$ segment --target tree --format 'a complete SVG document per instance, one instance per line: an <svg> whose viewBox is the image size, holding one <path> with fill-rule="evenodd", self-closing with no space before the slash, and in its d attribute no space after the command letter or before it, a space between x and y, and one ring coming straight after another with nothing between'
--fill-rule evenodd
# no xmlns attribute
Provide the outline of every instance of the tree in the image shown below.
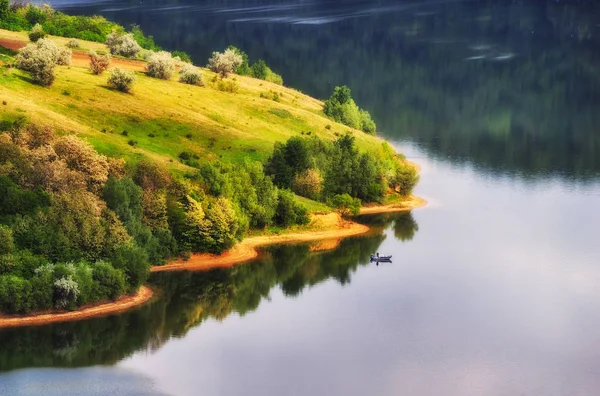
<svg viewBox="0 0 600 396"><path fill-rule="evenodd" d="M348 217L352 215L356 216L360 213L361 203L360 199L356 198L352 198L349 194L338 194L333 197L330 202L330 205L334 207L342 217Z"/></svg>
<svg viewBox="0 0 600 396"><path fill-rule="evenodd" d="M296 175L293 186L293 190L296 194L315 200L319 200L322 187L323 179L318 169L311 168L301 173Z"/></svg>
<svg viewBox="0 0 600 396"><path fill-rule="evenodd" d="M202 86L203 84L201 71L197 68L190 64L185 63L181 68L179 72L179 81L186 84Z"/></svg>
<svg viewBox="0 0 600 396"><path fill-rule="evenodd" d="M243 62L243 57L230 48L229 48L222 53L217 52L213 52L212 56L209 60L208 67L214 72L220 74L221 78L225 78L231 73L235 71Z"/></svg>
<svg viewBox="0 0 600 396"><path fill-rule="evenodd" d="M121 32L114 31L107 36L106 43L110 50L111 54L115 55L119 55L127 57L133 57L139 53L142 49L135 39L131 33L125 34Z"/></svg>
<svg viewBox="0 0 600 396"><path fill-rule="evenodd" d="M89 67L92 73L96 75L100 75L109 67L111 60L110 54L106 54L98 55L95 51L91 50L88 54L90 61Z"/></svg>
<svg viewBox="0 0 600 396"><path fill-rule="evenodd" d="M266 80L268 72L268 68L266 62L262 59L260 59L254 63L251 68L252 76L259 79Z"/></svg>
<svg viewBox="0 0 600 396"><path fill-rule="evenodd" d="M6 17L10 11L10 0L0 0L0 19L2 19L6 18Z"/></svg>
<svg viewBox="0 0 600 396"><path fill-rule="evenodd" d="M160 51L151 55L146 65L146 70L148 75L152 77L167 80L171 78L175 68L175 62L170 52L164 51Z"/></svg>
<svg viewBox="0 0 600 396"><path fill-rule="evenodd" d="M11 228L0 224L0 255L8 254L12 252L14 248L14 242Z"/></svg>
<svg viewBox="0 0 600 396"><path fill-rule="evenodd" d="M136 79L133 73L123 69L115 68L111 70L110 76L107 82L109 86L126 93L130 92L134 83Z"/></svg>
<svg viewBox="0 0 600 396"><path fill-rule="evenodd" d="M63 159L69 168L78 171L85 175L88 188L90 191L97 192L102 188L108 178L109 165L106 157L96 152L92 146L80 139L72 135L68 135L60 138L54 144L54 149L59 158Z"/></svg>
<svg viewBox="0 0 600 396"><path fill-rule="evenodd" d="M49 39L39 39L37 42L26 45L18 54L16 60L17 67L30 72L33 81L43 86L51 86L55 78L54 71L59 58L59 51L57 46Z"/></svg>
<svg viewBox="0 0 600 396"><path fill-rule="evenodd" d="M44 31L42 27L39 23L38 23L33 26L33 27L29 33L29 37L30 41L35 42L36 42L40 39L46 37L46 33Z"/></svg>
<svg viewBox="0 0 600 396"><path fill-rule="evenodd" d="M279 200L275 216L275 221L279 226L286 227L298 224L308 224L310 220L309 220L306 208L303 206L296 203L294 195L290 192L286 190L280 190L279 195Z"/></svg>

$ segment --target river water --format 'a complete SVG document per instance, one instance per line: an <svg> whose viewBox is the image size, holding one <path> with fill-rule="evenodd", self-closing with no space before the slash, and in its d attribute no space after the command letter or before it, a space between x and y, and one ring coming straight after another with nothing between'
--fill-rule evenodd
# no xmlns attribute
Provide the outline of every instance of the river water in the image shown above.
<svg viewBox="0 0 600 396"><path fill-rule="evenodd" d="M336 84L349 84L359 105L371 111L382 135L423 168L416 194L428 199L430 205L407 214L368 216L359 220L373 226L370 234L334 242L266 247L255 262L229 269L198 273L172 273L153 276L151 282L161 290L161 299L122 315L57 325L0 331L0 394L15 395L255 395L490 395L597 395L600 391L600 158L600 9L594 2L516 1L361 2L285 1L170 1L53 2L69 13L99 13L124 24L138 23L165 48L185 48L197 63L204 63L212 51L234 43L255 59L261 57L282 74L286 84L323 99ZM395 255L393 264L369 264L369 254L376 251Z"/></svg>

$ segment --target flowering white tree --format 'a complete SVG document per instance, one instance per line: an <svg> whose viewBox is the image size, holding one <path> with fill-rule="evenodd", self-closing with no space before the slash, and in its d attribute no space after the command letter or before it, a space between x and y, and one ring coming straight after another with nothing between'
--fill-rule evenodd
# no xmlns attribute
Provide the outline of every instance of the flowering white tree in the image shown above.
<svg viewBox="0 0 600 396"><path fill-rule="evenodd" d="M54 81L55 77L54 73L56 65L70 65L72 53L70 49L57 47L50 39L41 39L36 42L26 45L18 54L16 60L17 67L30 72L33 80L37 83L44 86L50 86Z"/></svg>
<svg viewBox="0 0 600 396"><path fill-rule="evenodd" d="M179 80L180 82L192 85L203 85L202 79L202 75L200 70L192 65L185 63L181 68L179 72Z"/></svg>
<svg viewBox="0 0 600 396"><path fill-rule="evenodd" d="M136 55L140 52L142 48L137 42L131 33L125 34L118 32L114 31L107 36L106 43L110 50L111 54L115 55L119 55L128 57L132 57Z"/></svg>
<svg viewBox="0 0 600 396"><path fill-rule="evenodd" d="M209 60L209 64L208 67L213 71L220 74L222 78L226 78L228 74L233 72L242 64L243 60L242 56L233 50L231 49L226 49L223 53L213 52L212 56Z"/></svg>
<svg viewBox="0 0 600 396"><path fill-rule="evenodd" d="M149 59L146 68L147 74L152 77L168 80L171 78L175 68L175 61L170 53L166 51L161 51L152 54Z"/></svg>

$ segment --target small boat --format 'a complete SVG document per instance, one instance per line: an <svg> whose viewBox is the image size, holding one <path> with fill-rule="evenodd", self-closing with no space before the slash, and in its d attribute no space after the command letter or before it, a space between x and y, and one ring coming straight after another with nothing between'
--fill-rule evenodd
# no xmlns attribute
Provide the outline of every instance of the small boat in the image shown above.
<svg viewBox="0 0 600 396"><path fill-rule="evenodd" d="M392 256L393 255L371 255L370 257L372 262L391 262Z"/></svg>

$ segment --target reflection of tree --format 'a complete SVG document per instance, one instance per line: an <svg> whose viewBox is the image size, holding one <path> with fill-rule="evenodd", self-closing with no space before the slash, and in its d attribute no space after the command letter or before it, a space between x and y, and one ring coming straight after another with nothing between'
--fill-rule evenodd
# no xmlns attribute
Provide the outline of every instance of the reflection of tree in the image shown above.
<svg viewBox="0 0 600 396"><path fill-rule="evenodd" d="M396 217L394 223L393 228L395 237L401 241L406 242L412 240L418 230L418 225L414 219L411 212L403 214Z"/></svg>
<svg viewBox="0 0 600 396"><path fill-rule="evenodd" d="M293 86L317 97L326 98L334 85L346 84L351 87L357 103L369 110L386 136L412 139L434 156L462 162L471 162L482 169L518 173L530 177L570 174L580 179L600 173L600 135L596 130L600 122L600 80L598 76L600 31L596 26L600 5L593 1L541 1L431 2L399 12L372 13L369 17L351 17L335 23L308 25L285 23L226 23L231 19L247 16L242 13L215 13L184 8L167 12L146 12L149 8L165 6L165 1L152 0L141 5L131 0L132 9L106 14L125 24L138 23L165 46L189 51L197 63L204 64L212 51L233 44L245 50L254 59L263 58ZM296 4L292 11L272 11L254 15L261 17L295 16L304 17L348 14L348 6L340 2L311 2L285 0L285 4ZM276 1L246 0L243 7L280 3ZM359 7L396 6L396 1L380 1ZM223 7L221 0L202 1L204 8ZM172 4L197 6L196 2L170 0ZM505 61L492 59L513 52L515 57ZM68 10L88 14L90 7ZM475 55L485 56L484 60L464 60ZM471 48L477 44L485 45L478 49Z"/></svg>
<svg viewBox="0 0 600 396"><path fill-rule="evenodd" d="M364 237L343 239L335 250L311 253L310 246L305 244L272 246L265 248L258 260L248 264L205 272L178 272L153 274L151 282L159 291L160 298L150 304L120 315L48 326L0 330L0 371L33 366L48 366L75 367L99 364L113 364L139 350L156 350L173 337L183 337L189 330L209 318L220 320L235 312L242 316L257 309L263 299L268 299L272 288L279 286L286 296L297 296L307 288L329 279L334 279L342 285L349 284L352 274L358 267L369 263L369 255L376 250L384 239L383 228L400 217L388 216L374 219L382 227L376 232Z"/></svg>

